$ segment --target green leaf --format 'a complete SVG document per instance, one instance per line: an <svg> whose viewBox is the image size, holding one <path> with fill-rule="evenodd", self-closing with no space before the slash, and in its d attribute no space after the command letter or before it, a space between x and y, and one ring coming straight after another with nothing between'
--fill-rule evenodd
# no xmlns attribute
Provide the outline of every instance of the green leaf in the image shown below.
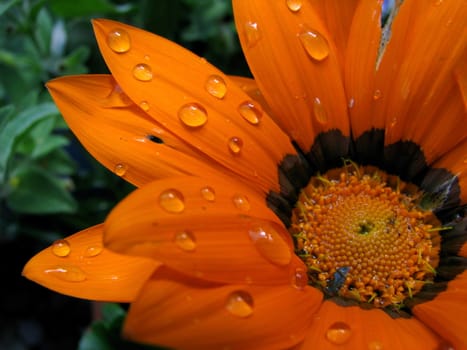
<svg viewBox="0 0 467 350"><path fill-rule="evenodd" d="M99 14L115 14L120 13L120 14L129 12L134 6L130 4L114 5L110 2L106 0L89 0L71 1L55 0L51 0L50 2L52 10L58 15L64 17L74 17L87 16Z"/></svg>
<svg viewBox="0 0 467 350"><path fill-rule="evenodd" d="M65 151L61 148L56 148L45 157L41 161L41 165L49 172L57 175L64 176L69 176L75 173L76 167L75 163Z"/></svg>
<svg viewBox="0 0 467 350"><path fill-rule="evenodd" d="M37 44L39 48L39 52L43 55L47 55L49 51L51 39L52 35L53 21L51 17L46 8L41 8L38 14L36 21L36 29L34 32L35 39Z"/></svg>
<svg viewBox="0 0 467 350"><path fill-rule="evenodd" d="M58 114L58 110L54 104L49 101L27 109L21 112L16 116L8 121L0 131L0 184L4 181L7 169L8 162L11 156L14 144L18 137L35 123L54 114Z"/></svg>
<svg viewBox="0 0 467 350"><path fill-rule="evenodd" d="M28 166L21 169L10 179L11 191L7 197L6 201L9 208L19 213L32 214L73 213L77 208L77 204L70 194L58 180L50 174L36 167Z"/></svg>
<svg viewBox="0 0 467 350"><path fill-rule="evenodd" d="M15 5L15 4L20 2L20 0L11 0L9 1L4 3L0 3L0 16L1 16L10 8Z"/></svg>

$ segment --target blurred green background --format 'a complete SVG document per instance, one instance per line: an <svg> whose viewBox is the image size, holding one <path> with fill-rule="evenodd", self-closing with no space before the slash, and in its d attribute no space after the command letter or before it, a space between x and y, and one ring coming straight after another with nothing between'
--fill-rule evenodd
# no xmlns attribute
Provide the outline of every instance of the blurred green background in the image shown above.
<svg viewBox="0 0 467 350"><path fill-rule="evenodd" d="M239 46L233 21L230 0L144 0L136 1L84 0L76 1L62 0L38 1L0 0L0 267L2 275L0 306L0 349L14 350L31 349L78 349L83 350L142 349L146 348L121 341L118 336L121 323L125 315L124 309L121 305L105 304L101 311L103 318L94 322L91 303L57 294L20 277L22 268L29 258L55 240L102 221L113 206L133 188L101 166L88 155L69 131L44 86L48 80L64 75L108 72L97 48L89 19L101 17L114 19L149 30L172 40L202 56L228 74L247 75L248 70Z"/></svg>

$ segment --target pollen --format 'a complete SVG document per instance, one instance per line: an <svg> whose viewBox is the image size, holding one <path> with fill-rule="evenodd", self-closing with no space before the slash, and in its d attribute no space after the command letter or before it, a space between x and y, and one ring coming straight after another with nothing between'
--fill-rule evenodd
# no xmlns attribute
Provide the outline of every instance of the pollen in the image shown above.
<svg viewBox="0 0 467 350"><path fill-rule="evenodd" d="M332 170L323 175L314 176L306 187L302 189L292 217L291 233L295 241L296 254L304 261L308 269L309 283L323 291L326 296L348 299L381 308L389 307L398 308L403 306L406 299L411 298L421 290L425 284L433 282L439 260L439 223L430 211L421 209L418 204L423 194L416 186L402 181L398 178L372 167L360 167L348 161L343 168Z"/></svg>

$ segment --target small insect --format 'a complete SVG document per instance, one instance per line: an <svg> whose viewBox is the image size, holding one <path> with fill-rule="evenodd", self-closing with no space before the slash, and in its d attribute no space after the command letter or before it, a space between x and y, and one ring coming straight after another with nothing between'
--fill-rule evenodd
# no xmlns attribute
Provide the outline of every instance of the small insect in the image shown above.
<svg viewBox="0 0 467 350"><path fill-rule="evenodd" d="M339 291L345 282L346 278L347 275L350 270L350 266L343 266L345 267L340 267L336 269L336 271L333 276L333 279L329 282L329 286L325 287L325 292L331 296L337 296Z"/></svg>

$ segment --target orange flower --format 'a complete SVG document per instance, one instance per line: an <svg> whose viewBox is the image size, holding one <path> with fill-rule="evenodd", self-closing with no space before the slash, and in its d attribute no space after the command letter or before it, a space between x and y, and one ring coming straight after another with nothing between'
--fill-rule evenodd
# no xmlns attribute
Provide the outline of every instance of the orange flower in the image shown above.
<svg viewBox="0 0 467 350"><path fill-rule="evenodd" d="M93 156L112 171L140 188L114 208L104 223L61 240L32 258L23 270L25 276L55 291L82 298L131 303L123 331L132 340L183 349L437 349L444 348L467 349L467 219L465 213L467 198L465 23L467 8L463 2L454 0L424 2L407 0L397 4L385 27L381 27L381 1L304 1L234 0L234 12L241 43L255 80L224 75L205 60L164 39L129 26L107 20L93 21L97 41L112 75L90 75L59 78L47 86L70 127Z"/></svg>

